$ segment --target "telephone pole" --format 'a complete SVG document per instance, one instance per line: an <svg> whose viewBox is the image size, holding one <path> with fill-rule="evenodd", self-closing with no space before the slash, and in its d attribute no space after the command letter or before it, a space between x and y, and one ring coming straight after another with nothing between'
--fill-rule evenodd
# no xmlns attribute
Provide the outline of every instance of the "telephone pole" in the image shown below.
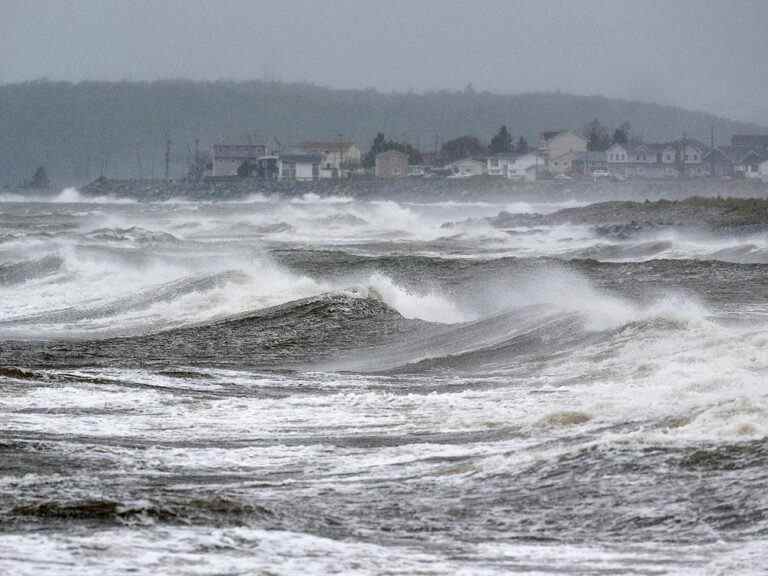
<svg viewBox="0 0 768 576"><path fill-rule="evenodd" d="M165 156L165 179L168 180L170 179L170 167L171 147L172 143L170 137L166 137Z"/></svg>

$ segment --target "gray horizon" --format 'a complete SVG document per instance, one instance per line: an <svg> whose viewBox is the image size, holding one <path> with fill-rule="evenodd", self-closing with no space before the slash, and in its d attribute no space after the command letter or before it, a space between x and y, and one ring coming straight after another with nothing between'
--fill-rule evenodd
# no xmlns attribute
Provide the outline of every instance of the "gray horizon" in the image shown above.
<svg viewBox="0 0 768 576"><path fill-rule="evenodd" d="M693 0L632 2L591 0L534 2L486 0L468 10L464 3L445 0L371 2L343 0L327 5L304 0L283 1L278 5L264 2L179 0L126 2L87 0L75 2L7 0L0 24L0 83L15 83L41 78L56 80L152 80L168 78L252 80L261 79L311 83L340 89L374 89L384 92L459 90L470 84L477 90L498 93L561 92L655 102L768 125L768 60L759 57L768 52L768 1L738 0L726 3Z"/></svg>

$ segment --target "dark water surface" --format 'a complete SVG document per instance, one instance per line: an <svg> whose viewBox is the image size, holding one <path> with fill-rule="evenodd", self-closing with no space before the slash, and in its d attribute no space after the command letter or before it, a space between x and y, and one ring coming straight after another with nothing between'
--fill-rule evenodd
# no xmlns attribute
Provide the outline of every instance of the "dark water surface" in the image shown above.
<svg viewBox="0 0 768 576"><path fill-rule="evenodd" d="M630 239L611 240L582 225L500 229L480 218L500 212L554 211L560 205L406 204L312 197L281 201L255 197L244 203L88 203L70 194L48 203L0 202L0 573L5 574L425 574L761 574L768 560L768 241L759 234L711 237L667 230Z"/></svg>

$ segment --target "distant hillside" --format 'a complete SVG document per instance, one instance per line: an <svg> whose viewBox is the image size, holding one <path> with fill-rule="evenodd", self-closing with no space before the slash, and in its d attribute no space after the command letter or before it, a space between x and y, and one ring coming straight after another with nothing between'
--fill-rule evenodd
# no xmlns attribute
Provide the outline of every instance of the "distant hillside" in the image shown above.
<svg viewBox="0 0 768 576"><path fill-rule="evenodd" d="M153 82L94 82L70 83L41 81L0 86L0 184L16 184L29 177L38 165L45 165L51 178L60 184L88 181L103 172L109 177L160 176L164 173L163 150L167 133L172 139L172 176L180 176L198 138L202 149L222 140L245 141L247 137L291 143L309 139L351 138L365 151L377 131L430 151L436 143L467 133L487 141L502 123L508 125L514 138L524 136L533 144L541 130L567 128L579 129L596 116L611 129L626 121L647 140L676 138L683 133L707 141L713 125L719 142L726 142L734 132L765 131L755 126L672 107L598 97L550 93L503 95L475 91L392 94L368 90L337 90L310 85L263 82L200 82L174 80Z"/></svg>

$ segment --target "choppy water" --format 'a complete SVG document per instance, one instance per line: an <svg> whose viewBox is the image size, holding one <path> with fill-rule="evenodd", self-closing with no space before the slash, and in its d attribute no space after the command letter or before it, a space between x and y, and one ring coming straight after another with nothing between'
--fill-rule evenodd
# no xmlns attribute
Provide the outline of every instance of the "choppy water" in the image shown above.
<svg viewBox="0 0 768 576"><path fill-rule="evenodd" d="M552 212L563 205L363 202L310 196L282 201L255 196L242 204L86 202L71 190L51 202L21 202L14 196L0 202L0 574L333 574L757 574L768 564L768 244L763 236L711 237L671 231L629 240L607 240L585 225L499 230L481 220L500 212Z"/></svg>

